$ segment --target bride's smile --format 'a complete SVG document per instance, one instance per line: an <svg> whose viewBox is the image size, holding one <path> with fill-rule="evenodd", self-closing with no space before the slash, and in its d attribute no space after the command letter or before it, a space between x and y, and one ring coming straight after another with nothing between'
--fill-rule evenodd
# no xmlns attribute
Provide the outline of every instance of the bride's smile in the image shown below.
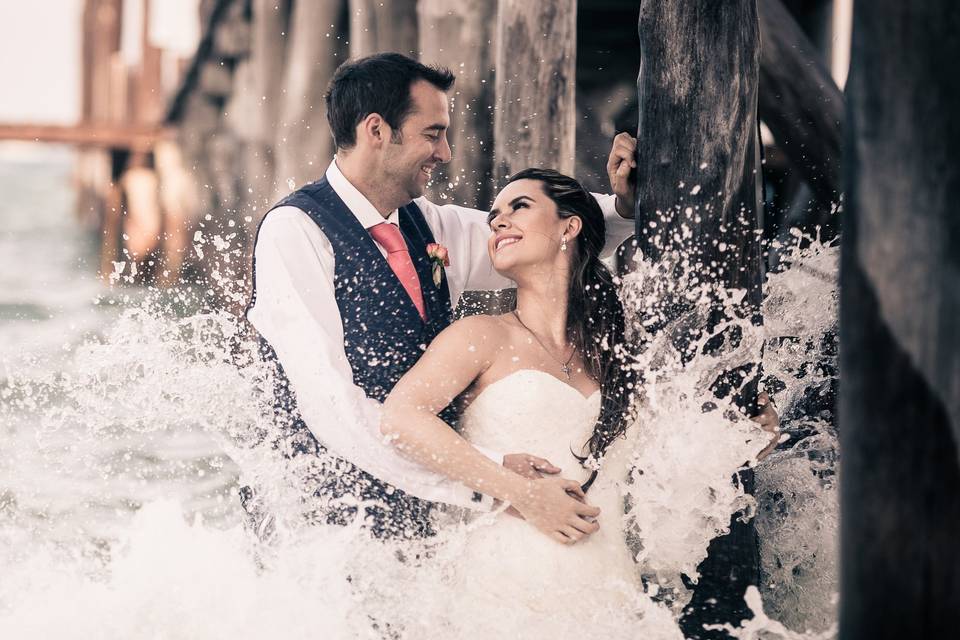
<svg viewBox="0 0 960 640"><path fill-rule="evenodd" d="M495 247L495 251L499 252L501 248L517 243L521 240L522 236L518 235L504 235L500 236L496 236Z"/></svg>

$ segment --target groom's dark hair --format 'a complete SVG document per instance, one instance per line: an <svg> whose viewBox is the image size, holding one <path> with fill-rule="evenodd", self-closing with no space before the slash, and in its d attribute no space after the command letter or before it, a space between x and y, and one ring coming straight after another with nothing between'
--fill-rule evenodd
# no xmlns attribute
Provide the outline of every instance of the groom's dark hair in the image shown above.
<svg viewBox="0 0 960 640"><path fill-rule="evenodd" d="M455 77L449 70L443 67L425 65L407 56L397 53L381 53L342 63L331 80L325 97L328 120L337 149L347 149L356 145L356 126L371 113L380 114L393 130L398 130L413 107L410 92L411 85L418 80L425 80L445 93L453 85Z"/></svg>

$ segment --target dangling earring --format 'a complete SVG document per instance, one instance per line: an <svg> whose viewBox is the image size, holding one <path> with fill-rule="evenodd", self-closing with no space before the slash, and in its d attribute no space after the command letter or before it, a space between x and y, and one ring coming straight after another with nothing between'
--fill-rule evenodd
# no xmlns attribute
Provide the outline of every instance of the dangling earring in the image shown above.
<svg viewBox="0 0 960 640"><path fill-rule="evenodd" d="M566 250L567 252L567 241L566 236L563 236L562 239L560 250L565 252Z"/></svg>

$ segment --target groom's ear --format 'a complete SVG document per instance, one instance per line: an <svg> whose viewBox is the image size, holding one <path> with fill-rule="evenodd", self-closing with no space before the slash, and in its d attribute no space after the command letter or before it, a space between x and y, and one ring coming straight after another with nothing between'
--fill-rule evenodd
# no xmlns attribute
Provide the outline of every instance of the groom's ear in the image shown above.
<svg viewBox="0 0 960 640"><path fill-rule="evenodd" d="M390 134L390 127L379 113L370 113L362 120L358 126L358 139L363 138L374 146L379 146L389 140Z"/></svg>

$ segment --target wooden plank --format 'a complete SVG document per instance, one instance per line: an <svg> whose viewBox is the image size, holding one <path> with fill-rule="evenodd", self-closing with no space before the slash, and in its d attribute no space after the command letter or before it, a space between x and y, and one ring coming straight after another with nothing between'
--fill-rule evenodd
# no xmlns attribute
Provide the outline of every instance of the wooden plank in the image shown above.
<svg viewBox="0 0 960 640"><path fill-rule="evenodd" d="M575 138L576 24L577 0L544 0L540 2L529 2L525 0L501 0L498 8L496 59L496 108L494 118L495 161L494 172L497 181L510 174L530 166L549 167L572 176L574 169Z"/></svg>
<svg viewBox="0 0 960 640"><path fill-rule="evenodd" d="M840 637L849 640L955 637L960 598L960 370L960 218L957 214L960 172L955 150L960 146L960 88L951 61L960 60L960 5L953 0L929 0L919 3L873 0L855 4L853 45L847 91L846 203L840 276L841 341L840 432L843 470L841 474L841 560Z"/></svg>
<svg viewBox="0 0 960 640"><path fill-rule="evenodd" d="M158 139L172 137L174 131L150 126L127 126L99 125L92 123L72 126L24 124L0 124L0 140L17 140L71 144L89 147L110 148L130 148L149 149Z"/></svg>

